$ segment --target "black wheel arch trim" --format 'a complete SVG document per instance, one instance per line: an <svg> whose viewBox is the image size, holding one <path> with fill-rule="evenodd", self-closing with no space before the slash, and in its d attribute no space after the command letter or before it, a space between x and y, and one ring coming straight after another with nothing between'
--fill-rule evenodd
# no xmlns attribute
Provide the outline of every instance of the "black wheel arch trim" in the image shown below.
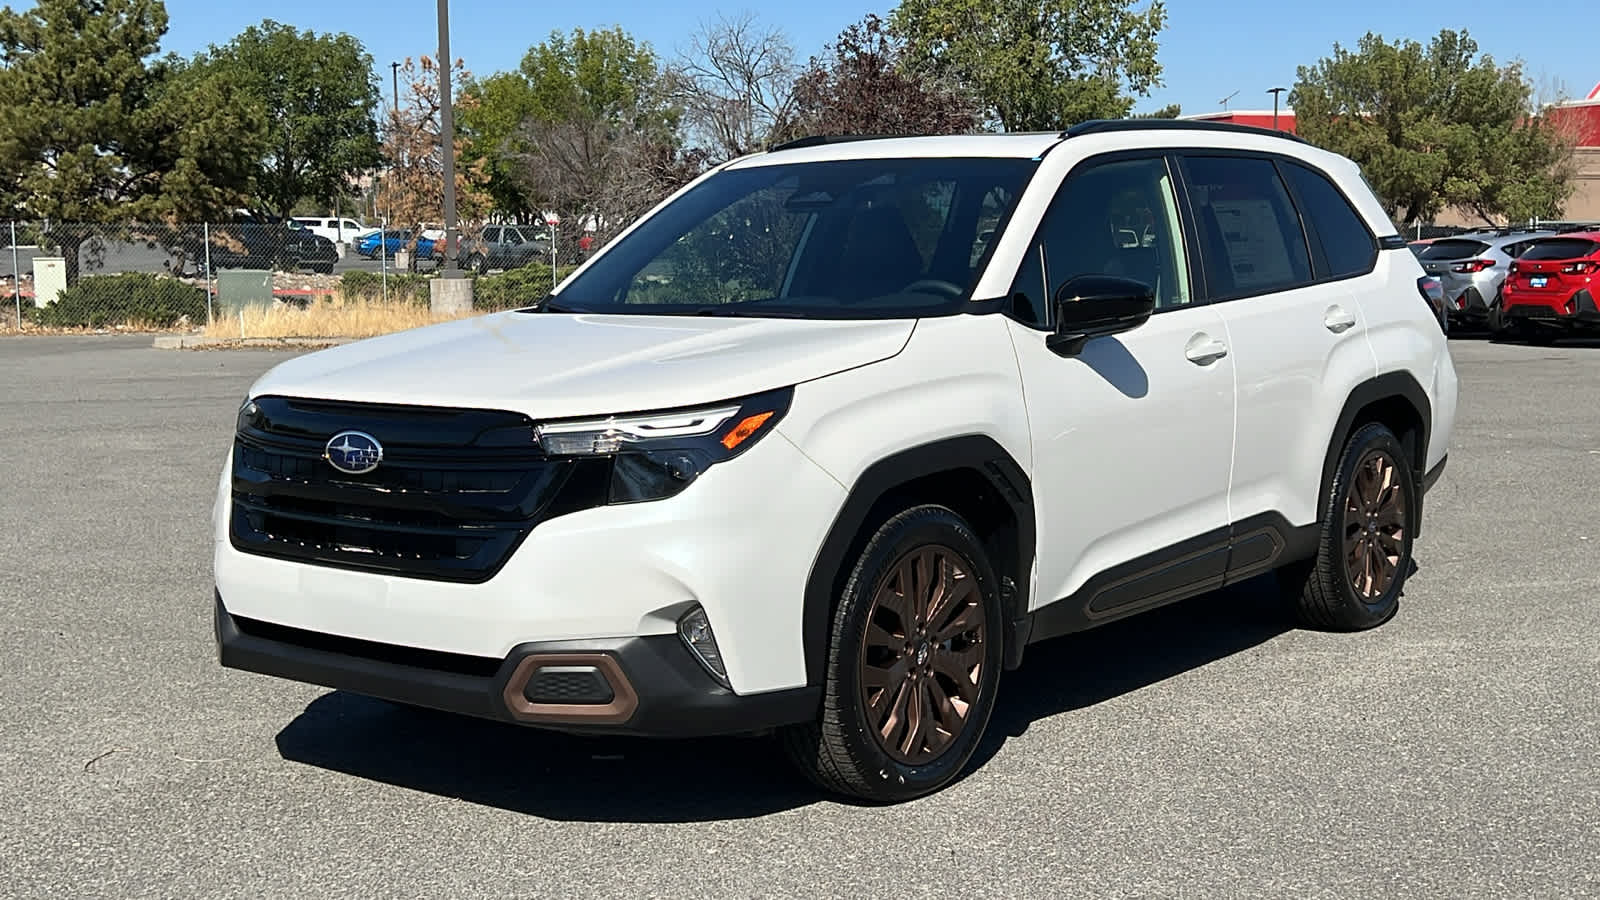
<svg viewBox="0 0 1600 900"><path fill-rule="evenodd" d="M985 478L1009 507L1017 522L1017 558L1011 565L995 566L1001 577L1002 602L1007 612L1005 629L1007 667L1020 663L1020 647L1027 642L1027 586L1031 581L1037 534L1030 477L1003 446L987 435L973 434L945 438L895 452L870 465L855 481L815 557L803 592L802 637L808 685L823 684L828 638L839 586L854 555L871 535L862 533L879 502L895 489L913 481L947 472L970 470ZM1020 576L1008 589L1003 572L1014 569Z"/></svg>
<svg viewBox="0 0 1600 900"><path fill-rule="evenodd" d="M1324 517L1329 499L1326 488L1330 483L1347 439L1353 433L1356 417L1363 409L1375 403L1398 398L1408 403L1418 415L1421 425L1414 458L1410 461L1418 484L1424 479L1432 426L1432 410L1428 395L1410 372L1402 370L1379 374L1352 389L1329 435L1319 485L1318 522Z"/></svg>

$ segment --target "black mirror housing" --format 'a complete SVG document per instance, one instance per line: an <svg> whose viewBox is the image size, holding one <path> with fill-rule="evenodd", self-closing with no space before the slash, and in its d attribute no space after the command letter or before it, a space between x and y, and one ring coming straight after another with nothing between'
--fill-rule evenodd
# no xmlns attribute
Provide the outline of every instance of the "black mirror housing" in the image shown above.
<svg viewBox="0 0 1600 900"><path fill-rule="evenodd" d="M1082 275L1064 283L1054 298L1055 332L1046 338L1048 349L1062 356L1075 356L1091 338L1125 332L1143 325L1155 311L1154 290L1145 282L1109 275Z"/></svg>

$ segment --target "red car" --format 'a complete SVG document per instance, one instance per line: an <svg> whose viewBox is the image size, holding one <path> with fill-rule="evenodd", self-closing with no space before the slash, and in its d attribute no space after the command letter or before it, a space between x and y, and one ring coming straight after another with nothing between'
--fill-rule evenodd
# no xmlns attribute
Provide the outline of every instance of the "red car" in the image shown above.
<svg viewBox="0 0 1600 900"><path fill-rule="evenodd" d="M1491 329L1540 344L1579 331L1600 331L1600 313L1594 293L1600 286L1595 283L1600 273L1600 230L1569 233L1536 241L1511 265L1502 292L1503 309L1498 323L1491 322Z"/></svg>

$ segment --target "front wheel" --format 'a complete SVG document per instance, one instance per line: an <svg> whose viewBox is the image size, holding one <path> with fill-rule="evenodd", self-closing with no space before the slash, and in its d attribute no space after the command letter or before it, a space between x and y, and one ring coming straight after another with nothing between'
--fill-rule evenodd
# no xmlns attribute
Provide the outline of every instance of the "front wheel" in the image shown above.
<svg viewBox="0 0 1600 900"><path fill-rule="evenodd" d="M833 618L822 709L816 722L785 728L781 738L790 757L803 773L826 790L877 802L899 802L934 792L954 780L973 756L993 710L1002 662L1002 613L997 581L978 537L963 519L945 507L929 505L906 510L882 525L856 560Z"/></svg>
<svg viewBox="0 0 1600 900"><path fill-rule="evenodd" d="M1388 427L1375 423L1362 426L1346 441L1325 496L1331 498L1320 528L1318 552L1314 560L1279 572L1303 624L1319 629L1353 631L1379 626L1394 616L1413 561L1413 536L1417 526L1417 489L1415 473L1399 440Z"/></svg>

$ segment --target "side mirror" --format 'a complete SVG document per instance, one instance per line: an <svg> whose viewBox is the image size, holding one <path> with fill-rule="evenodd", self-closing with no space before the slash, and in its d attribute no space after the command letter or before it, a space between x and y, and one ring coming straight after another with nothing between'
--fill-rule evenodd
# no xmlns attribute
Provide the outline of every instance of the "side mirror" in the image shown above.
<svg viewBox="0 0 1600 900"><path fill-rule="evenodd" d="M1144 324L1155 310L1154 290L1142 281L1106 275L1085 275L1071 279L1062 286L1054 298L1055 332L1046 338L1046 347L1060 356L1075 356L1091 338L1125 332Z"/></svg>

